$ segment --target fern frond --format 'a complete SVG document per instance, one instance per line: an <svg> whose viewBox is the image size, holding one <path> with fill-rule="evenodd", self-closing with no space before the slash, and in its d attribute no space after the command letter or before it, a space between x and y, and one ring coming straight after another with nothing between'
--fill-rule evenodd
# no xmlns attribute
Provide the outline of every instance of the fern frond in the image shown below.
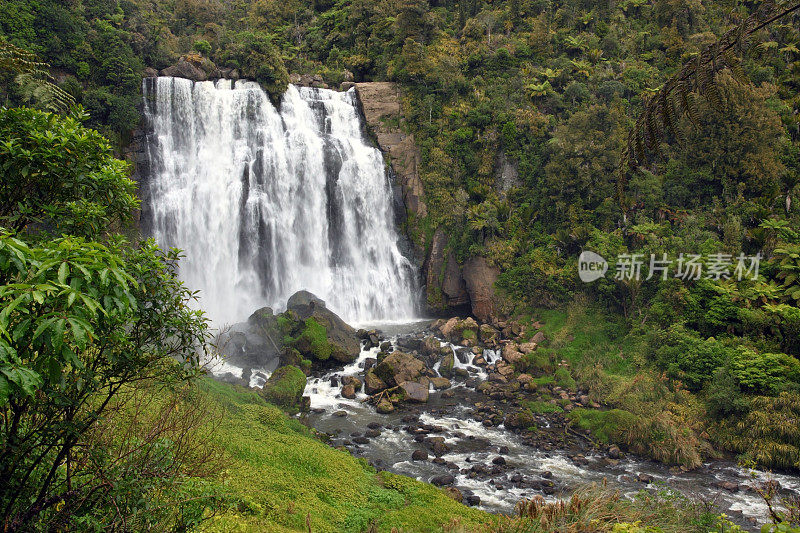
<svg viewBox="0 0 800 533"><path fill-rule="evenodd" d="M15 81L20 87L23 97L28 101L33 102L46 109L51 111L64 113L70 110L75 104L74 98L55 83L49 72L49 65L41 60L33 53L14 45L0 35L0 69L16 74Z"/></svg>

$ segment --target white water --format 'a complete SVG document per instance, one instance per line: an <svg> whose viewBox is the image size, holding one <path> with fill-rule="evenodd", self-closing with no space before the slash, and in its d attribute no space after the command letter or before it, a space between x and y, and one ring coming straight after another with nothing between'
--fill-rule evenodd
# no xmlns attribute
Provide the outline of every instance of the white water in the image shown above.
<svg viewBox="0 0 800 533"><path fill-rule="evenodd" d="M200 290L201 306L216 325L242 320L256 309L266 305L281 310L291 294L303 288L317 295L347 322L414 317L414 277L411 265L398 248L398 236L393 225L392 192L381 153L364 139L355 94L290 86L277 110L257 83L243 81L193 82L184 79L164 77L144 80L145 113L152 131L146 142L150 170L144 192L143 222L161 245L182 248L187 256L181 263L180 275L190 288Z"/></svg>

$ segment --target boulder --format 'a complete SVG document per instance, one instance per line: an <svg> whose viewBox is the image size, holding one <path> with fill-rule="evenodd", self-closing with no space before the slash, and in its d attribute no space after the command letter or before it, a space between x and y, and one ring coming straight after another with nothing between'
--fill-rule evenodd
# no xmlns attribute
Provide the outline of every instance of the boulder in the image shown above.
<svg viewBox="0 0 800 533"><path fill-rule="evenodd" d="M362 385L361 380L355 376L344 376L341 380L342 384L346 386L352 384L355 390L360 390Z"/></svg>
<svg viewBox="0 0 800 533"><path fill-rule="evenodd" d="M412 461L426 461L428 458L428 453L424 450L418 450L420 449L413 451L411 458Z"/></svg>
<svg viewBox="0 0 800 533"><path fill-rule="evenodd" d="M535 426L535 419L529 411L517 411L519 412L512 413L506 416L504 423L505 427L510 430L523 430L529 427Z"/></svg>
<svg viewBox="0 0 800 533"><path fill-rule="evenodd" d="M416 358L412 355L404 352L394 351L382 360L374 369L375 374L385 383L389 386L394 386L399 385L407 381L418 381L423 374L425 367L424 363Z"/></svg>
<svg viewBox="0 0 800 533"><path fill-rule="evenodd" d="M370 369L365 376L365 392L368 394L374 394L378 392L387 388L386 383L382 380L375 374L374 369Z"/></svg>
<svg viewBox="0 0 800 533"><path fill-rule="evenodd" d="M391 401L385 398L378 402L376 407L376 411L381 414L386 414L390 413L394 411L394 407Z"/></svg>
<svg viewBox="0 0 800 533"><path fill-rule="evenodd" d="M342 397L349 399L356 399L356 390L353 384L347 384L342 387L341 393Z"/></svg>
<svg viewBox="0 0 800 533"><path fill-rule="evenodd" d="M281 336L278 329L277 320L271 308L265 307L256 311L244 322L235 324L226 332L220 335L218 345L219 350L231 364L247 368L257 368L271 372L280 366L292 365L302 368L302 357L290 358L290 354L285 354Z"/></svg>
<svg viewBox="0 0 800 533"><path fill-rule="evenodd" d="M267 401L274 404L287 409L292 409L298 407L306 385L306 376L299 368L292 366L283 366L274 371L265 384L260 393Z"/></svg>
<svg viewBox="0 0 800 533"><path fill-rule="evenodd" d="M158 77L159 73L158 70L155 69L151 67L148 67L144 69L143 77L147 78Z"/></svg>
<svg viewBox="0 0 800 533"><path fill-rule="evenodd" d="M529 343L524 343L520 344L518 348L520 352L527 355L528 354L536 350L538 346L538 344L534 342L527 342Z"/></svg>
<svg viewBox="0 0 800 533"><path fill-rule="evenodd" d="M429 392L428 385L413 381L405 381L400 384L400 386L404 394L404 398L408 401L423 403L428 402Z"/></svg>
<svg viewBox="0 0 800 533"><path fill-rule="evenodd" d="M534 343L539 344L543 343L546 339L545 335L542 331L538 331L532 338L530 342Z"/></svg>
<svg viewBox="0 0 800 533"><path fill-rule="evenodd" d="M435 356L439 354L439 350L441 346L440 342L434 336L429 336L422 340L420 351L424 357L430 357Z"/></svg>
<svg viewBox="0 0 800 533"><path fill-rule="evenodd" d="M455 361L455 357L452 351L443 357L439 367L439 373L442 375L440 376L449 377L453 375L453 369Z"/></svg>
<svg viewBox="0 0 800 533"><path fill-rule="evenodd" d="M489 324L482 324L480 327L478 332L480 341L487 345L492 346L496 344L500 339L500 332Z"/></svg>
<svg viewBox="0 0 800 533"><path fill-rule="evenodd" d="M441 390L450 388L452 385L449 379L442 377L434 377L429 380L436 390Z"/></svg>
<svg viewBox="0 0 800 533"><path fill-rule="evenodd" d="M453 337L457 326L460 320L456 317L454 317L441 324L438 329L445 338L449 339Z"/></svg>
<svg viewBox="0 0 800 533"><path fill-rule="evenodd" d="M514 364L523 360L524 356L522 352L519 351L517 345L514 343L508 343L503 347L503 351L502 356L505 361L510 364Z"/></svg>
<svg viewBox="0 0 800 533"><path fill-rule="evenodd" d="M330 358L341 363L350 363L357 359L360 352L360 344L354 329L343 321L339 316L327 309L325 302L308 291L299 291L290 297L287 303L287 310L295 313L300 320L307 321L311 319L325 328L327 339L331 346Z"/></svg>
<svg viewBox="0 0 800 533"><path fill-rule="evenodd" d="M455 480L454 476L450 474L441 474L443 475L434 476L430 481L433 485L439 486L452 485Z"/></svg>
<svg viewBox="0 0 800 533"><path fill-rule="evenodd" d="M208 78L208 74L201 68L184 59L186 58L181 58L176 64L162 70L160 74L162 76L169 76L189 79L193 81L206 81Z"/></svg>

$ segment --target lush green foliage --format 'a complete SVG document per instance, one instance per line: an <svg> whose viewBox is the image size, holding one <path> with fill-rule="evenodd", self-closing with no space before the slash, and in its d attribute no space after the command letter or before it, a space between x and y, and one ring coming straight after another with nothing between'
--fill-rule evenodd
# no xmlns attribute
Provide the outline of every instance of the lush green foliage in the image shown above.
<svg viewBox="0 0 800 533"><path fill-rule="evenodd" d="M3 176L0 186L0 224L15 231L46 229L56 234L67 233L92 237L105 232L112 221L129 221L138 202L134 194L136 184L127 177L128 164L114 158L109 143L97 132L83 126L78 118L64 117L27 108L10 109L4 108L0 111L0 166Z"/></svg>

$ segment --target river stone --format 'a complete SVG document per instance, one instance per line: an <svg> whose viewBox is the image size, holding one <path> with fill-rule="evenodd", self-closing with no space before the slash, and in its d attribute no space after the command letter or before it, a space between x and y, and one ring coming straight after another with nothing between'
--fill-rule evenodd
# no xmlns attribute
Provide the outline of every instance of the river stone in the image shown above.
<svg viewBox="0 0 800 533"><path fill-rule="evenodd" d="M444 455L450 451L449 446L444 442L444 438L440 437L430 437L427 441L430 446L433 453L436 457L440 457Z"/></svg>
<svg viewBox="0 0 800 533"><path fill-rule="evenodd" d="M360 390L362 383L360 379L355 376L345 376L341 378L342 385L352 385L356 391Z"/></svg>
<svg viewBox="0 0 800 533"><path fill-rule="evenodd" d="M395 351L384 358L375 368L375 374L385 383L390 386L395 386L407 381L415 381L419 379L425 369L424 363L416 358L412 355L404 352Z"/></svg>
<svg viewBox="0 0 800 533"><path fill-rule="evenodd" d="M416 450L412 453L411 460L414 461L426 461L428 458L428 453L424 450Z"/></svg>
<svg viewBox="0 0 800 533"><path fill-rule="evenodd" d="M454 476L450 474L441 474L443 475L434 476L430 481L433 485L440 486L451 485L455 480Z"/></svg>
<svg viewBox="0 0 800 533"><path fill-rule="evenodd" d="M365 392L368 394L373 394L378 392L387 388L386 384L375 374L374 369L370 369L365 376Z"/></svg>
<svg viewBox="0 0 800 533"><path fill-rule="evenodd" d="M616 445L611 445L608 450L608 454L609 458L614 459L620 459L621 455L621 451L619 447Z"/></svg>
<svg viewBox="0 0 800 533"><path fill-rule="evenodd" d="M405 381L399 386L403 389L406 400L424 403L428 401L429 393L429 389L427 385L412 381Z"/></svg>
<svg viewBox="0 0 800 533"><path fill-rule="evenodd" d="M378 413L382 414L386 414L390 413L394 411L394 407L391 401L384 398L377 404L376 409Z"/></svg>
<svg viewBox="0 0 800 533"><path fill-rule="evenodd" d="M356 391L354 386L352 383L343 386L341 392L342 397L349 399L355 399L356 395Z"/></svg>
<svg viewBox="0 0 800 533"><path fill-rule="evenodd" d="M423 356L428 357L434 356L438 354L441 346L439 340L432 336L429 336L422 340L420 350Z"/></svg>
<svg viewBox="0 0 800 533"><path fill-rule="evenodd" d="M439 368L439 372L442 376L451 378L455 360L455 357L452 351L449 351L449 353L445 354L442 360Z"/></svg>
<svg viewBox="0 0 800 533"><path fill-rule="evenodd" d="M452 385L449 379L442 377L432 377L430 380L436 390L448 389Z"/></svg>
<svg viewBox="0 0 800 533"><path fill-rule="evenodd" d="M464 502L467 505L472 506L476 506L480 505L481 500L479 496L472 494L474 495L469 495L465 497Z"/></svg>

